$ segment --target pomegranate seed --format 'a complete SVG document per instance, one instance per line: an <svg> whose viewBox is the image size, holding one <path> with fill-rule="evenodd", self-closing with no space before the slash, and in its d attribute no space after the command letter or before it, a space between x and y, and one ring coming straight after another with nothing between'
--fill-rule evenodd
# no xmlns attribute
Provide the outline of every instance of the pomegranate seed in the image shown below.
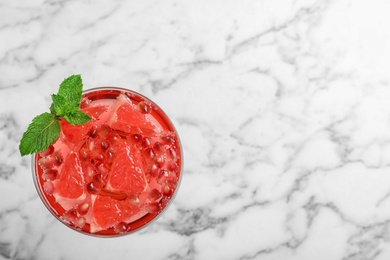
<svg viewBox="0 0 390 260"><path fill-rule="evenodd" d="M168 151L169 155L172 160L176 160L177 154L175 149L171 147L168 149Z"/></svg>
<svg viewBox="0 0 390 260"><path fill-rule="evenodd" d="M96 165L97 170L102 174L105 175L107 175L109 171L109 169L104 163L100 162Z"/></svg>
<svg viewBox="0 0 390 260"><path fill-rule="evenodd" d="M86 149L88 149L89 151L93 151L95 146L95 142L93 140L89 139L87 140L86 141L85 145Z"/></svg>
<svg viewBox="0 0 390 260"><path fill-rule="evenodd" d="M118 134L112 133L110 133L107 138L108 142L110 142L112 144L118 143L118 140L119 142L121 138Z"/></svg>
<svg viewBox="0 0 390 260"><path fill-rule="evenodd" d="M50 169L45 171L44 172L42 176L43 179L48 180L54 180L56 179L58 174L58 170L54 169Z"/></svg>
<svg viewBox="0 0 390 260"><path fill-rule="evenodd" d="M152 109L152 108L151 104L148 103L144 101L142 101L138 104L140 109L141 109L142 113L147 114L151 113Z"/></svg>
<svg viewBox="0 0 390 260"><path fill-rule="evenodd" d="M151 159L154 158L155 154L152 148L147 148L144 150L144 154L147 159Z"/></svg>
<svg viewBox="0 0 390 260"><path fill-rule="evenodd" d="M91 157L93 159L96 161L100 162L104 160L105 158L103 153L97 149L93 151Z"/></svg>
<svg viewBox="0 0 390 260"><path fill-rule="evenodd" d="M50 181L46 181L43 186L43 188L46 194L51 195L54 193L55 189L53 183Z"/></svg>
<svg viewBox="0 0 390 260"><path fill-rule="evenodd" d="M81 215L84 215L88 213L90 206L88 202L84 202L80 204L79 204L77 208L77 212Z"/></svg>
<svg viewBox="0 0 390 260"><path fill-rule="evenodd" d="M96 194L100 192L101 188L100 185L94 182L91 182L87 184L87 191L92 194Z"/></svg>
<svg viewBox="0 0 390 260"><path fill-rule="evenodd" d="M149 173L152 177L158 176L157 175L160 171L160 169L157 164L158 163L154 163L151 167L151 169Z"/></svg>
<svg viewBox="0 0 390 260"><path fill-rule="evenodd" d="M122 222L118 223L114 228L114 231L117 233L125 233L129 228L130 227L129 224L128 224L124 222Z"/></svg>
<svg viewBox="0 0 390 260"><path fill-rule="evenodd" d="M149 138L147 137L145 137L142 141L142 146L145 148L147 148L151 146L151 142Z"/></svg>
<svg viewBox="0 0 390 260"><path fill-rule="evenodd" d="M169 183L174 185L177 183L178 175L177 177L176 173L172 172L169 172L168 178L165 180Z"/></svg>
<svg viewBox="0 0 390 260"><path fill-rule="evenodd" d="M88 130L88 135L92 137L93 138L97 136L98 125L97 127L97 125L93 125L89 131Z"/></svg>
<svg viewBox="0 0 390 260"><path fill-rule="evenodd" d="M161 140L168 144L170 144L174 143L174 139L173 134L167 133L166 134L161 136Z"/></svg>
<svg viewBox="0 0 390 260"><path fill-rule="evenodd" d="M107 150L110 145L109 144L109 143L104 140L101 141L101 148L102 146L103 150Z"/></svg>
<svg viewBox="0 0 390 260"><path fill-rule="evenodd" d="M157 189L153 189L150 193L149 195L149 199L152 201L158 201L162 196L162 194Z"/></svg>
<svg viewBox="0 0 390 260"><path fill-rule="evenodd" d="M172 162L171 161L168 165L167 169L172 172L177 173L179 169L178 165L176 163Z"/></svg>
<svg viewBox="0 0 390 260"><path fill-rule="evenodd" d="M94 176L95 172L95 170L94 166L88 163L87 162L84 166L84 169L83 169L86 174L86 176L90 177Z"/></svg>
<svg viewBox="0 0 390 260"><path fill-rule="evenodd" d="M40 153L41 156L46 156L51 155L54 151L54 146L52 145L50 145L47 149Z"/></svg>
<svg viewBox="0 0 390 260"><path fill-rule="evenodd" d="M84 217L80 217L76 218L73 222L73 224L77 227L81 228L84 227L85 223L86 225L86 221Z"/></svg>
<svg viewBox="0 0 390 260"><path fill-rule="evenodd" d="M154 151L159 154L163 153L164 152L164 148L162 144L160 142L156 142L153 146Z"/></svg>
<svg viewBox="0 0 390 260"><path fill-rule="evenodd" d="M159 175L157 181L160 184L164 183L168 178L169 176L169 172L166 170L161 170L159 173Z"/></svg>
<svg viewBox="0 0 390 260"><path fill-rule="evenodd" d="M166 196L171 196L173 192L173 190L168 183L164 183L161 188L162 194Z"/></svg>
<svg viewBox="0 0 390 260"><path fill-rule="evenodd" d="M44 170L50 169L55 166L54 165L52 161L49 157L43 157L38 160L38 165L40 165L40 167Z"/></svg>
<svg viewBox="0 0 390 260"><path fill-rule="evenodd" d="M115 148L114 150L111 146L107 151L107 160L108 164L112 164L114 158L115 150Z"/></svg>
<svg viewBox="0 0 390 260"><path fill-rule="evenodd" d="M166 182L172 184L172 185L176 185L177 181L177 177L173 175L171 175L167 178Z"/></svg>
<svg viewBox="0 0 390 260"><path fill-rule="evenodd" d="M111 127L106 124L102 124L98 130L98 133L100 137L104 137L111 132Z"/></svg>
<svg viewBox="0 0 390 260"><path fill-rule="evenodd" d="M167 205L171 198L171 196L163 196L163 197L160 201L161 208L163 208Z"/></svg>
<svg viewBox="0 0 390 260"><path fill-rule="evenodd" d="M63 158L60 152L59 151L55 151L53 157L54 155L54 165L59 166L62 164L63 160Z"/></svg>
<svg viewBox="0 0 390 260"><path fill-rule="evenodd" d="M146 210L150 213L156 213L160 212L161 208L161 205L159 203L155 202L151 203L146 204Z"/></svg>
<svg viewBox="0 0 390 260"><path fill-rule="evenodd" d="M90 151L85 147L84 147L80 149L79 153L80 159L85 161L86 160L90 157Z"/></svg>
<svg viewBox="0 0 390 260"><path fill-rule="evenodd" d="M77 218L77 211L75 209L71 209L67 211L63 214L63 219L69 222L74 222Z"/></svg>
<svg viewBox="0 0 390 260"><path fill-rule="evenodd" d="M155 159L156 162L158 167L161 168L163 167L165 163L165 159L164 156L157 156Z"/></svg>
<svg viewBox="0 0 390 260"><path fill-rule="evenodd" d="M137 194L132 194L128 196L128 198L131 204L136 205L138 205L140 202L139 198Z"/></svg>

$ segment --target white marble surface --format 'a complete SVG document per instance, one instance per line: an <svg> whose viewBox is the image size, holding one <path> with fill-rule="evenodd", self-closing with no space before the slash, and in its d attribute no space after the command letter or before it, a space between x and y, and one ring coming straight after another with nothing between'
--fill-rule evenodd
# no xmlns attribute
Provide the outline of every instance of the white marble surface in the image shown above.
<svg viewBox="0 0 390 260"><path fill-rule="evenodd" d="M0 0L0 259L32 259L47 260L87 259L249 259L282 260L390 260L390 2L386 0L219 0L204 1L154 0L135 1L41 0L17 1ZM48 109L50 96L63 78L76 73L82 74L86 88L107 85L126 87L140 92L157 102L173 120L181 137L185 156L184 176L178 195L166 214L152 225L136 234L114 239L93 238L70 230L53 219L37 196L31 175L30 157L20 157L18 150L19 139L34 116Z"/></svg>

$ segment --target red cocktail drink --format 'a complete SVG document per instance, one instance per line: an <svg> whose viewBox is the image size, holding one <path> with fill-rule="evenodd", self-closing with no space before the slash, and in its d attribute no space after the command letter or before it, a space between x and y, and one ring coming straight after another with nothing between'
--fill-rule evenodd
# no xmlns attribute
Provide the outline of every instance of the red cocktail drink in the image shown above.
<svg viewBox="0 0 390 260"><path fill-rule="evenodd" d="M58 140L46 150L33 156L34 179L39 195L52 214L68 226L83 233L105 236L113 236L130 233L143 227L157 217L168 205L176 193L181 178L182 154L178 136L170 120L158 106L143 96L130 90L112 87L104 87L85 91L79 108L93 118L87 124L73 126L61 118L61 132Z"/></svg>

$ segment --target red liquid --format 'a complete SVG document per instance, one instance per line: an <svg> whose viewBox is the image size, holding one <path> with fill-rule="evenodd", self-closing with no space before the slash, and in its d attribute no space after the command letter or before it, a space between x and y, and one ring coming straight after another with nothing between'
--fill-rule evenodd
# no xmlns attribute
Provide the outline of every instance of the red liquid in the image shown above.
<svg viewBox="0 0 390 260"><path fill-rule="evenodd" d="M80 108L94 119L82 126L73 126L65 121L61 121L62 131L58 140L47 150L34 156L34 179L40 196L51 213L66 225L83 233L105 236L113 236L133 232L144 226L157 217L166 207L174 196L180 181L182 162L181 147L176 131L164 112L152 102L139 94L123 89L108 87L85 91Z"/></svg>

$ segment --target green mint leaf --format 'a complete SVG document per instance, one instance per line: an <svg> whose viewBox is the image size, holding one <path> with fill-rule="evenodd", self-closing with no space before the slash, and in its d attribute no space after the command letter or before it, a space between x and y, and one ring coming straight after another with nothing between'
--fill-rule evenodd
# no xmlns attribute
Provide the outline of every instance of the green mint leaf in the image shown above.
<svg viewBox="0 0 390 260"><path fill-rule="evenodd" d="M57 95L62 96L69 107L74 108L79 108L82 96L82 91L83 85L82 80L80 75L73 75L63 80L65 81L63 81L60 85L59 90Z"/></svg>
<svg viewBox="0 0 390 260"><path fill-rule="evenodd" d="M67 110L67 104L64 97L63 97L59 95L52 94L52 100L53 102L50 108L51 112L56 115L61 117L64 116Z"/></svg>
<svg viewBox="0 0 390 260"><path fill-rule="evenodd" d="M84 124L91 120L92 118L88 115L82 111L78 109L74 109L70 110L67 110L64 116L64 119L71 124L74 125Z"/></svg>
<svg viewBox="0 0 390 260"><path fill-rule="evenodd" d="M82 97L82 90L83 86L81 76L79 75L72 75L64 80L60 85L58 93L51 96L53 101L50 107L50 113L44 113L34 118L32 122L23 136L20 142L19 149L22 156L43 151L49 147L52 143L58 139L61 130L61 126L59 122L60 118L63 118L73 125L85 124L92 118L79 109Z"/></svg>
<svg viewBox="0 0 390 260"><path fill-rule="evenodd" d="M39 152L43 151L58 138L60 131L60 126L58 117L52 114L48 113L43 113L33 119L32 123L29 125L27 130L24 134L20 142L19 149L22 156Z"/></svg>
<svg viewBox="0 0 390 260"><path fill-rule="evenodd" d="M50 110L51 114L55 115L55 113L56 115L55 110L53 102L50 107Z"/></svg>

